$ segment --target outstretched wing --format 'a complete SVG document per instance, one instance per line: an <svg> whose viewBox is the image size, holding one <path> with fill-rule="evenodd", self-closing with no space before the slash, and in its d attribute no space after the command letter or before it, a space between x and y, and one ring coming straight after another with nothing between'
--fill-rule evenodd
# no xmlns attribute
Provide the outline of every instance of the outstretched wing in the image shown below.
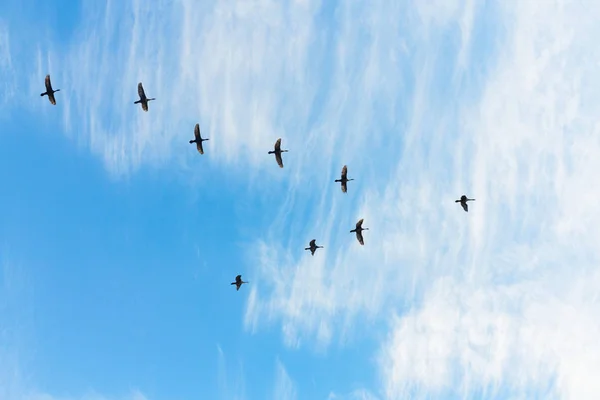
<svg viewBox="0 0 600 400"><path fill-rule="evenodd" d="M344 180L347 178L347 167L345 164L342 169L341 175L341 179Z"/></svg>
<svg viewBox="0 0 600 400"><path fill-rule="evenodd" d="M146 95L145 94L144 89L141 82L139 83L138 84L138 94L141 99L144 100L146 99Z"/></svg>
<svg viewBox="0 0 600 400"><path fill-rule="evenodd" d="M462 202L461 201L461 205L465 212L468 212L468 205L466 201Z"/></svg>
<svg viewBox="0 0 600 400"><path fill-rule="evenodd" d="M241 281L241 275L237 275L235 281L236 279L236 283L240 283Z"/></svg>
<svg viewBox="0 0 600 400"><path fill-rule="evenodd" d="M310 247L315 247L316 245L316 239L312 239L309 244Z"/></svg>
<svg viewBox="0 0 600 400"><path fill-rule="evenodd" d="M275 142L274 147L275 151L279 152L281 145L281 138L277 138L279 139Z"/></svg>
<svg viewBox="0 0 600 400"><path fill-rule="evenodd" d="M148 110L148 105L147 101L143 101L141 104L143 111L147 112Z"/></svg>
<svg viewBox="0 0 600 400"><path fill-rule="evenodd" d="M359 245L364 245L364 240L361 232L359 231L356 232L356 237L358 241L361 244Z"/></svg>
<svg viewBox="0 0 600 400"><path fill-rule="evenodd" d="M196 140L199 141L201 140L200 128L198 122L195 126L194 131L194 135Z"/></svg>
<svg viewBox="0 0 600 400"><path fill-rule="evenodd" d="M343 193L347 193L347 185L346 181L342 181L341 184L341 189Z"/></svg>
<svg viewBox="0 0 600 400"><path fill-rule="evenodd" d="M356 229L360 229L362 226L364 219L360 219L356 224Z"/></svg>
<svg viewBox="0 0 600 400"><path fill-rule="evenodd" d="M197 147L197 151L202 155L204 154L203 148L202 141L197 141L199 142L196 142Z"/></svg>
<svg viewBox="0 0 600 400"><path fill-rule="evenodd" d="M48 73L45 78L45 84L46 90L48 93L49 94L53 91L52 88L50 75Z"/></svg>
<svg viewBox="0 0 600 400"><path fill-rule="evenodd" d="M275 154L276 158L276 160L280 168L282 168L284 167L281 154L280 152L279 152Z"/></svg>

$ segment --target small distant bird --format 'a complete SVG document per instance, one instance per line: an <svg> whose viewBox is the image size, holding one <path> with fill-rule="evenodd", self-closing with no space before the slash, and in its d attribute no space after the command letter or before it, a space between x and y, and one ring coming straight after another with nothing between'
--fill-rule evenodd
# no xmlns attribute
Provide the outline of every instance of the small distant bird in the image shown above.
<svg viewBox="0 0 600 400"><path fill-rule="evenodd" d="M195 139L189 141L190 144L195 143L196 143L197 149L200 154L204 154L202 143L204 141L210 140L207 138L205 139L201 138L200 129L199 124L196 124L195 127L194 131Z"/></svg>
<svg viewBox="0 0 600 400"><path fill-rule="evenodd" d="M468 212L468 207L467 202L470 201L475 201L475 199L468 199L466 195L462 195L460 199L454 201L457 203L461 202L460 203L465 212Z"/></svg>
<svg viewBox="0 0 600 400"><path fill-rule="evenodd" d="M310 240L309 247L305 248L305 250L310 250L311 254L312 255L314 256L315 251L319 248L323 248L323 246L320 246L316 245L316 239Z"/></svg>
<svg viewBox="0 0 600 400"><path fill-rule="evenodd" d="M282 168L284 167L281 155L282 152L288 152L288 150L281 150L281 138L280 138L275 142L274 147L274 151L269 151L268 154L275 154L278 165Z"/></svg>
<svg viewBox="0 0 600 400"><path fill-rule="evenodd" d="M347 191L347 182L350 181L355 180L353 179L347 179L347 167L345 164L342 169L341 175L341 179L336 179L335 182L341 182L341 189L343 193L346 193Z"/></svg>
<svg viewBox="0 0 600 400"><path fill-rule="evenodd" d="M235 282L232 282L231 285L236 285L236 289L238 292L242 284L246 283L250 283L248 282L242 281L241 275L237 275L235 279Z"/></svg>
<svg viewBox="0 0 600 400"><path fill-rule="evenodd" d="M148 110L148 102L156 99L154 98L147 98L143 87L142 82L138 83L138 94L140 98L140 100L134 102L134 104L138 104L141 103L142 109L147 112Z"/></svg>
<svg viewBox="0 0 600 400"><path fill-rule="evenodd" d="M370 228L362 228L362 226L364 219L360 219L356 224L356 228L350 231L351 233L354 232L356 233L356 237L358 241L361 245L364 245L364 240L362 235L362 231L364 230L368 230Z"/></svg>
<svg viewBox="0 0 600 400"><path fill-rule="evenodd" d="M45 78L45 82L46 92L40 94L42 97L46 95L47 95L49 100L52 105L56 105L56 101L55 98L54 93L60 91L60 89L54 90L53 89L51 83L50 75L48 73Z"/></svg>

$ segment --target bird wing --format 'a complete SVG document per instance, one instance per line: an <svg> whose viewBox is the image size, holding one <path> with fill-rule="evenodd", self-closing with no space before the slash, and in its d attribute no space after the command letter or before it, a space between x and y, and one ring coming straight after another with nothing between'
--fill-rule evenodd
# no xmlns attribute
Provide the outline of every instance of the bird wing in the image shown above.
<svg viewBox="0 0 600 400"><path fill-rule="evenodd" d="M309 244L310 247L312 247L316 246L316 239L312 239Z"/></svg>
<svg viewBox="0 0 600 400"><path fill-rule="evenodd" d="M236 278L236 283L242 282L241 281L241 275L237 275Z"/></svg>
<svg viewBox="0 0 600 400"><path fill-rule="evenodd" d="M145 99L146 96L144 90L142 83L138 83L138 94L141 99Z"/></svg>
<svg viewBox="0 0 600 400"><path fill-rule="evenodd" d="M341 189L343 193L347 193L347 185L345 181L342 181L341 184Z"/></svg>
<svg viewBox="0 0 600 400"><path fill-rule="evenodd" d="M199 140L196 143L197 147L197 151L202 155L204 154L202 142L203 141Z"/></svg>
<svg viewBox="0 0 600 400"><path fill-rule="evenodd" d="M194 131L194 135L196 140L199 141L201 140L200 128L198 122L195 126Z"/></svg>
<svg viewBox="0 0 600 400"><path fill-rule="evenodd" d="M356 224L356 229L360 229L362 226L364 219L360 219Z"/></svg>
<svg viewBox="0 0 600 400"><path fill-rule="evenodd" d="M146 101L143 101L141 104L143 111L146 111L147 113L148 109L148 105Z"/></svg>
<svg viewBox="0 0 600 400"><path fill-rule="evenodd" d="M364 245L364 240L361 232L360 231L356 231L356 237L358 241L361 245Z"/></svg>
<svg viewBox="0 0 600 400"><path fill-rule="evenodd" d="M342 180L346 179L347 177L347 167L345 164L342 169L341 176L342 176Z"/></svg>
<svg viewBox="0 0 600 400"><path fill-rule="evenodd" d="M48 94L48 98L50 102L52 105L56 105L56 102L55 97L53 93L49 91Z"/></svg>
<svg viewBox="0 0 600 400"><path fill-rule="evenodd" d="M51 81L49 73L45 78L45 86L48 93L49 95L52 91L52 88Z"/></svg>
<svg viewBox="0 0 600 400"><path fill-rule="evenodd" d="M281 146L281 138L277 138L279 139L275 142L274 147L275 151L279 151Z"/></svg>
<svg viewBox="0 0 600 400"><path fill-rule="evenodd" d="M466 201L465 202L461 202L461 205L465 212L468 212L468 205Z"/></svg>
<svg viewBox="0 0 600 400"><path fill-rule="evenodd" d="M281 153L276 153L275 156L276 156L276 160L278 164L281 167L279 168L283 168L284 167L282 159Z"/></svg>

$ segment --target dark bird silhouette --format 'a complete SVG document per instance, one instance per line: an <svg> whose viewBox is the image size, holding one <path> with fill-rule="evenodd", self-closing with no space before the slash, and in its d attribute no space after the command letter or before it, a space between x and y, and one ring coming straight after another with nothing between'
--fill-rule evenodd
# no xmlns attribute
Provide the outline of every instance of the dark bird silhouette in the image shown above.
<svg viewBox="0 0 600 400"><path fill-rule="evenodd" d="M356 224L356 225L355 229L354 229L349 232L354 232L356 233L356 237L358 241L361 245L364 245L364 240L362 235L362 231L364 230L368 230L370 228L362 228L362 226L364 219L360 219Z"/></svg>
<svg viewBox="0 0 600 400"><path fill-rule="evenodd" d="M194 131L195 139L189 141L190 144L195 143L196 143L197 149L200 154L204 154L202 143L204 141L210 140L207 138L205 139L201 138L200 129L199 124L196 124L195 127Z"/></svg>
<svg viewBox="0 0 600 400"><path fill-rule="evenodd" d="M54 90L53 89L51 83L50 75L48 73L45 78L45 82L46 92L42 93L41 94L42 97L46 95L47 95L49 100L52 105L56 105L56 101L55 98L54 93L60 91L60 89Z"/></svg>
<svg viewBox="0 0 600 400"><path fill-rule="evenodd" d="M347 191L347 182L350 181L355 180L353 179L347 179L347 167L345 164L342 169L341 175L341 179L336 179L335 182L341 182L341 189L343 193L346 193Z"/></svg>
<svg viewBox="0 0 600 400"><path fill-rule="evenodd" d="M312 255L314 256L315 251L319 248L323 248L323 246L320 246L316 245L316 239L310 240L309 247L305 248L305 250L310 250Z"/></svg>
<svg viewBox="0 0 600 400"><path fill-rule="evenodd" d="M140 98L140 100L134 102L134 104L138 104L141 103L142 109L147 112L148 110L148 102L156 99L154 98L147 98L143 87L141 82L139 83L138 84L138 94Z"/></svg>
<svg viewBox="0 0 600 400"><path fill-rule="evenodd" d="M281 150L281 138L280 138L275 142L274 147L274 151L269 151L268 154L275 154L278 165L282 168L284 167L281 155L282 152L288 152L288 150Z"/></svg>
<svg viewBox="0 0 600 400"><path fill-rule="evenodd" d="M231 285L236 285L236 290L240 291L239 290L242 284L247 283L249 283L250 282L242 281L241 275L237 275L235 279L235 282L232 282Z"/></svg>
<svg viewBox="0 0 600 400"><path fill-rule="evenodd" d="M460 203L465 212L468 212L468 207L467 202L470 201L475 201L475 199L468 199L466 195L462 195L460 199L454 201L457 203L461 202Z"/></svg>

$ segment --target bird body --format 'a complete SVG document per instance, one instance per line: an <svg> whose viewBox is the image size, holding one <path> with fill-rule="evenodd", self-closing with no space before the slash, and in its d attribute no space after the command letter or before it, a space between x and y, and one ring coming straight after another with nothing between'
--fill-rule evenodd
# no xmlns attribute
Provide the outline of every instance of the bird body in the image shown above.
<svg viewBox="0 0 600 400"><path fill-rule="evenodd" d="M475 201L475 199L468 199L466 195L462 195L460 199L459 200L455 200L456 203L460 203L465 212L468 212L468 207L467 202L470 201Z"/></svg>
<svg viewBox="0 0 600 400"><path fill-rule="evenodd" d="M148 110L148 102L156 99L154 98L147 98L142 83L140 83L142 82L138 83L138 94L140 98L140 100L134 102L134 104L141 104L142 109L147 112Z"/></svg>
<svg viewBox="0 0 600 400"><path fill-rule="evenodd" d="M309 244L309 247L305 248L305 250L310 250L312 255L314 256L315 251L319 248L323 248L323 246L320 246L316 245L316 239L312 239Z"/></svg>
<svg viewBox="0 0 600 400"><path fill-rule="evenodd" d="M269 151L268 154L275 154L276 158L276 160L280 168L284 168L281 153L284 152L288 152L288 150L281 150L281 138L280 138L275 142L274 146L274 150L273 151Z"/></svg>
<svg viewBox="0 0 600 400"><path fill-rule="evenodd" d="M341 179L336 179L335 182L340 182L341 184L341 189L343 193L346 193L347 191L347 182L354 180L355 179L348 179L347 176L347 167L345 164L342 169L341 175Z"/></svg>
<svg viewBox="0 0 600 400"><path fill-rule="evenodd" d="M200 154L204 154L202 143L204 141L210 140L207 138L205 139L201 138L200 129L199 124L196 124L195 127L194 131L195 139L188 142L191 144L196 142L197 150Z"/></svg>
<svg viewBox="0 0 600 400"><path fill-rule="evenodd" d="M45 82L46 92L40 94L42 97L46 95L47 95L49 100L52 105L56 105L56 101L55 98L54 93L60 91L60 89L54 90L53 89L51 83L50 75L48 73L45 78Z"/></svg>
<svg viewBox="0 0 600 400"><path fill-rule="evenodd" d="M243 281L241 277L241 275L237 275L235 279L235 282L232 282L231 285L236 285L236 291L240 291L239 290L242 284L246 283L250 283L249 282Z"/></svg>
<svg viewBox="0 0 600 400"><path fill-rule="evenodd" d="M362 228L362 226L364 219L360 219L356 224L356 228L350 231L351 233L354 232L356 233L356 237L358 241L361 245L364 245L364 239L362 235L362 231L364 230L368 230L370 228Z"/></svg>

